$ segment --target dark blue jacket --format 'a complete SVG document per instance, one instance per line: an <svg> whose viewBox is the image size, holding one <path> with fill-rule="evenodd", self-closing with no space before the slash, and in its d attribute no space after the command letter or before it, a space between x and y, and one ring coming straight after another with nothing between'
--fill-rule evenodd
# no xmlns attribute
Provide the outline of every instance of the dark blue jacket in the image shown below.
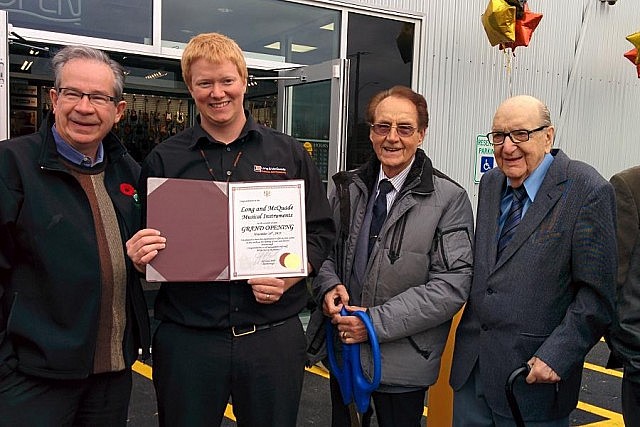
<svg viewBox="0 0 640 427"><path fill-rule="evenodd" d="M525 421L542 421L565 417L576 407L585 356L605 332L613 317L616 263L615 216L614 192L610 184L593 168L581 162L569 159L561 150L553 149L554 159L533 202L522 219L511 241L497 262L497 238L501 196L505 188L507 178L498 167L484 174L479 189L474 258L474 273L470 296L457 330L450 379L451 386L457 391L465 384L477 363L487 402L493 411L502 416L511 416L505 395L504 386L510 373L534 356L542 360L561 377L560 383L525 385L519 381L514 391Z"/></svg>

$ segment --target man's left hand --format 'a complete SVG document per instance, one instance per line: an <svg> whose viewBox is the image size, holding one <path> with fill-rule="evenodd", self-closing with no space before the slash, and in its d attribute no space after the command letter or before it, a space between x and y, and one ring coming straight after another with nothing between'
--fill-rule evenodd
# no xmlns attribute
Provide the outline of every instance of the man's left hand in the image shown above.
<svg viewBox="0 0 640 427"><path fill-rule="evenodd" d="M549 367L545 362L538 358L534 356L527 363L530 368L530 372L526 378L526 382L530 384L537 383L558 383L561 379L554 370Z"/></svg>
<svg viewBox="0 0 640 427"><path fill-rule="evenodd" d="M360 318L356 316L342 316L338 314L332 318L332 322L336 327L339 332L340 339L347 344L352 344L364 342L368 341L368 333L366 327ZM357 311L366 311L366 307L352 306L346 305L345 309L350 312Z"/></svg>
<svg viewBox="0 0 640 427"><path fill-rule="evenodd" d="M279 278L271 277L261 277L259 278L253 278L248 280L248 284L251 285L254 296L258 303L267 304L272 304L280 300L280 299L285 292L294 285L303 279L302 277Z"/></svg>

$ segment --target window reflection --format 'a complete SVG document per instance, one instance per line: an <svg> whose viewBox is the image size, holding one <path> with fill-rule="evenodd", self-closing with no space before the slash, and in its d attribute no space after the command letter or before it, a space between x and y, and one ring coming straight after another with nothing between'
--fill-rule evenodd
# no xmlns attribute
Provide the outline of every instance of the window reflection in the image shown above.
<svg viewBox="0 0 640 427"><path fill-rule="evenodd" d="M14 26L39 30L94 37L120 41L147 44L152 44L152 0L68 0L55 2L16 1L0 2L0 9L8 11L8 21Z"/></svg>
<svg viewBox="0 0 640 427"><path fill-rule="evenodd" d="M347 56L351 59L347 154L347 169L352 169L364 163L373 152L369 138L369 128L366 122L366 107L370 98L378 92L396 85L405 85L411 87L412 73L413 32L414 24L410 23L354 13L349 13Z"/></svg>
<svg viewBox="0 0 640 427"><path fill-rule="evenodd" d="M163 0L162 5L162 42L165 47L182 47L192 36L205 32L219 32L233 38L243 50L248 57L307 65L321 62L339 57L340 23L340 11L275 0L190 0L188 9L183 0Z"/></svg>

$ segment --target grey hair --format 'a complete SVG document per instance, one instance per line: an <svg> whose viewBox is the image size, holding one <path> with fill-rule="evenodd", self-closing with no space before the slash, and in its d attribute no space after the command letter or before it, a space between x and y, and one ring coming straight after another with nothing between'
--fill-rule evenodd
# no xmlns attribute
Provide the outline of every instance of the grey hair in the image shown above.
<svg viewBox="0 0 640 427"><path fill-rule="evenodd" d="M117 100L122 99L125 77L124 68L117 62L113 60L103 51L93 48L85 46L67 46L56 53L52 60L52 65L55 77L55 88L59 89L61 81L62 69L68 62L77 59L92 60L103 63L110 67L114 76L114 95Z"/></svg>
<svg viewBox="0 0 640 427"><path fill-rule="evenodd" d="M552 126L551 117L551 116L550 112L548 108L545 104L541 103L541 105L540 112L542 121L544 126Z"/></svg>

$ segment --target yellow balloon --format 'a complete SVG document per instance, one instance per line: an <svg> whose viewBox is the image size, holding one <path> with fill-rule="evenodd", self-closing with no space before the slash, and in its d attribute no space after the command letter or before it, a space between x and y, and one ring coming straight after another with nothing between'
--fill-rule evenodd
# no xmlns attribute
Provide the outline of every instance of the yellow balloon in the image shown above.
<svg viewBox="0 0 640 427"><path fill-rule="evenodd" d="M505 0L489 0L489 4L481 18L482 23L491 45L495 46L502 43L515 42L515 36L516 7L509 5Z"/></svg>
<svg viewBox="0 0 640 427"><path fill-rule="evenodd" d="M636 32L626 37L627 40L633 44L638 51L640 51L640 32ZM635 64L640 64L640 54L636 56Z"/></svg>

